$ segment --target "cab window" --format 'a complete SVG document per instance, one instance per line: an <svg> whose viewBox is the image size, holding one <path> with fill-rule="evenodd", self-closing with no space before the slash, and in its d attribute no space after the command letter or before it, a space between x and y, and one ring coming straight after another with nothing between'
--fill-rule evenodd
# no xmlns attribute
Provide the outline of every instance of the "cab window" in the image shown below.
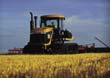
<svg viewBox="0 0 110 78"><path fill-rule="evenodd" d="M53 19L54 20L47 20L46 23L47 26L51 26L55 28L59 27L58 26L58 24L57 20Z"/></svg>

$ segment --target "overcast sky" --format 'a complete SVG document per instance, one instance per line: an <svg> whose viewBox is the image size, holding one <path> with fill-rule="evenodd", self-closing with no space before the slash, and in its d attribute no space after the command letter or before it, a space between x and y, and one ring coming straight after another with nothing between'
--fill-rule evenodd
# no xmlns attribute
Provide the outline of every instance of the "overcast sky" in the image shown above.
<svg viewBox="0 0 110 78"><path fill-rule="evenodd" d="M29 12L32 11L35 16L36 14L39 18L41 16L39 15L56 14L61 14L65 16L66 18L65 23L64 21L65 28L71 31L73 35L76 39L74 42L76 42L79 44L83 44L96 43L96 46L104 46L96 40L93 38L96 36L102 40L109 45L109 40L107 36L108 36L107 34L109 30L107 29L109 29L107 19L108 21L108 11L107 11L109 7L108 6L109 0L108 1L106 0L0 0L0 50L8 50L9 48L18 47L24 47L24 45L26 45L29 39L29 26L30 16Z"/></svg>

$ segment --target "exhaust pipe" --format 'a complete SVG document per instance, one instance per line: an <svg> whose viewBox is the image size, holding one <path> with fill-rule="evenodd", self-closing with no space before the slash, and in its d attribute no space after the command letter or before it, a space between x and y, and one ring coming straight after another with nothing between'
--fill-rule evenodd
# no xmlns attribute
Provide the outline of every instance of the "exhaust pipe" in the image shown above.
<svg viewBox="0 0 110 78"><path fill-rule="evenodd" d="M33 15L31 11L30 13L31 17L30 24L30 33L32 33L32 30L35 29L33 18Z"/></svg>
<svg viewBox="0 0 110 78"><path fill-rule="evenodd" d="M34 16L35 26L35 30L37 27L37 16Z"/></svg>

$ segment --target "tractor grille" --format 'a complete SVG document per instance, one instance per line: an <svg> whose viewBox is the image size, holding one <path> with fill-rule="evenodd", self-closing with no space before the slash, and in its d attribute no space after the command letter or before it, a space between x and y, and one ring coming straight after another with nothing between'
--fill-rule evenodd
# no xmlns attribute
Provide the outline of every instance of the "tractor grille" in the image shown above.
<svg viewBox="0 0 110 78"><path fill-rule="evenodd" d="M41 43L46 43L50 40L47 39L47 35L45 34L32 34L30 37L30 42L33 43L38 43L43 44Z"/></svg>

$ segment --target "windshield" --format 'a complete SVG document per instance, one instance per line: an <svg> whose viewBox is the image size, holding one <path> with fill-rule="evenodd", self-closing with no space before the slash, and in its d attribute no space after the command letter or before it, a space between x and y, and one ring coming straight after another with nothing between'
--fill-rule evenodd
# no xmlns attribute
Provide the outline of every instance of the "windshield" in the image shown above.
<svg viewBox="0 0 110 78"><path fill-rule="evenodd" d="M46 20L42 20L41 25L41 27L52 27L57 28L58 26L58 20L56 19L48 19Z"/></svg>
<svg viewBox="0 0 110 78"><path fill-rule="evenodd" d="M52 26L56 28L57 28L58 25L57 20L47 20L46 22L47 26Z"/></svg>

